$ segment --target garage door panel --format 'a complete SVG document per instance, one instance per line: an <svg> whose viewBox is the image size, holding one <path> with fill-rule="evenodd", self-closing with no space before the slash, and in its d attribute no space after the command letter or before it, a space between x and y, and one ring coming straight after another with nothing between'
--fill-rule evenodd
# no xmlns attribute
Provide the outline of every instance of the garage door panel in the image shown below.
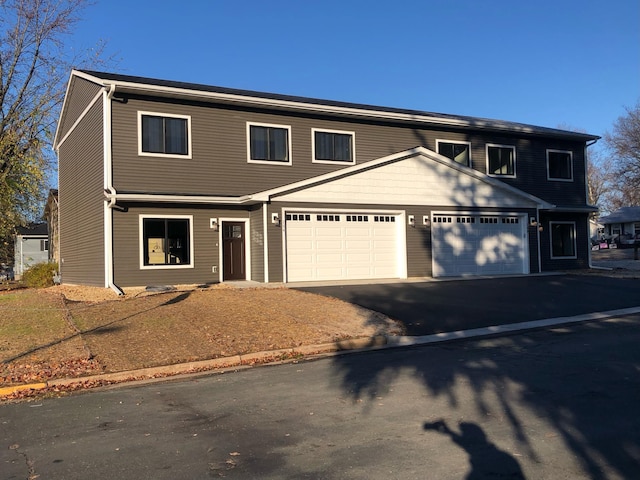
<svg viewBox="0 0 640 480"><path fill-rule="evenodd" d="M395 222L389 221L383 223L374 221L374 215L366 213L340 214L328 212L320 214L297 214L298 217L309 218L309 222L289 221L293 215L287 214L285 226L287 273L287 281L358 279L397 277L399 271L397 262L398 234ZM383 218L396 219L391 214Z"/></svg>
<svg viewBox="0 0 640 480"><path fill-rule="evenodd" d="M526 236L526 228L523 219L516 216L482 215L469 216L443 215L434 215L432 225L433 271L434 276L504 274L527 273L527 260L525 240Z"/></svg>

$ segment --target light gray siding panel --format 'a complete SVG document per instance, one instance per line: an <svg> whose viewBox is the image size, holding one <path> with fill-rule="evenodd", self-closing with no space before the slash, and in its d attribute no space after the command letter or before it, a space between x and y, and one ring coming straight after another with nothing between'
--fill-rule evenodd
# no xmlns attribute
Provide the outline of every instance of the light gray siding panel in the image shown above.
<svg viewBox="0 0 640 480"><path fill-rule="evenodd" d="M61 274L63 283L104 286L104 233L103 156L102 103L98 102L91 110L59 150L59 209Z"/></svg>
<svg viewBox="0 0 640 480"><path fill-rule="evenodd" d="M116 285L123 287L155 285L204 284L219 282L221 265L220 254L220 233L210 229L210 218L250 218L251 214L248 210L234 209L218 209L207 207L182 206L128 205L126 211L114 211L114 277ZM193 215L193 268L140 269L140 245L139 223L140 215ZM217 266L217 273L212 272L212 266ZM253 227L249 234L253 236Z"/></svg>
<svg viewBox="0 0 640 480"><path fill-rule="evenodd" d="M61 120L58 134L60 139L66 134L74 123L101 89L100 86L81 78L74 76L71 81L64 111Z"/></svg>

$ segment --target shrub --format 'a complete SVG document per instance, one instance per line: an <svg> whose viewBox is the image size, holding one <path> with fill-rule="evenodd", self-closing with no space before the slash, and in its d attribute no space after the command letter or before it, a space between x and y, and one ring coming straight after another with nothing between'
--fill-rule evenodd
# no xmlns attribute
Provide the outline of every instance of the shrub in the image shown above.
<svg viewBox="0 0 640 480"><path fill-rule="evenodd" d="M24 272L22 279L23 283L28 287L35 288L40 288L52 286L54 285L53 278L58 269L58 264L53 262L51 263L40 263L32 266Z"/></svg>

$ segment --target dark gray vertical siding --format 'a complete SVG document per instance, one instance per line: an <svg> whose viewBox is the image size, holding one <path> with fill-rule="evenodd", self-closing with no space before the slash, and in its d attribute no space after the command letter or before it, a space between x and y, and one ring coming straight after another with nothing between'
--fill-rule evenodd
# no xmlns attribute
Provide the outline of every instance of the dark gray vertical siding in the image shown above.
<svg viewBox="0 0 640 480"><path fill-rule="evenodd" d="M153 285L199 284L220 282L220 233L210 228L210 218L250 218L250 211L238 209L218 209L209 207L179 206L136 205L130 204L127 211L114 211L114 277L116 285L123 287ZM140 240L139 229L140 215L193 215L193 248L192 255L194 268L140 269ZM217 273L212 272L212 266L217 266Z"/></svg>
<svg viewBox="0 0 640 480"><path fill-rule="evenodd" d="M103 155L102 102L98 102L62 145L59 150L59 200L61 273L63 282L69 284L83 284L104 286L104 228Z"/></svg>
<svg viewBox="0 0 640 480"><path fill-rule="evenodd" d="M68 95L66 98L65 110L60 122L58 135L59 139L62 139L92 100L101 89L100 86L81 78L74 76L70 83Z"/></svg>
<svg viewBox="0 0 640 480"><path fill-rule="evenodd" d="M251 237L250 236L251 246L251 278L253 281L264 282L264 241L263 210L266 206L261 205L253 208L250 213Z"/></svg>

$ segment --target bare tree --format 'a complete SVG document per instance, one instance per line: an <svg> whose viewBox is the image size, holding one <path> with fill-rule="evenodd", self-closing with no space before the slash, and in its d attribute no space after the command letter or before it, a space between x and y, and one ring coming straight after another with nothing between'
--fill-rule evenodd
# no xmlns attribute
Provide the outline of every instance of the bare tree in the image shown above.
<svg viewBox="0 0 640 480"><path fill-rule="evenodd" d="M50 142L64 94L71 65L78 62L79 58L70 58L65 49L64 38L72 29L79 19L79 15L87 5L87 0L0 0L0 262L7 261L9 242L16 226L38 217L41 212L43 198L46 193L47 175L55 166L50 150ZM88 58L81 63L93 64L92 60ZM96 52L98 59L101 53L100 47Z"/></svg>
<svg viewBox="0 0 640 480"><path fill-rule="evenodd" d="M613 126L613 131L605 133L604 139L611 153L611 159L613 166L613 173L612 182L616 191L611 200L613 209L623 206L640 206L640 100L634 108L626 108L626 114L618 118Z"/></svg>
<svg viewBox="0 0 640 480"><path fill-rule="evenodd" d="M609 200L612 186L611 182L612 178L610 162L602 159L600 151L589 149L587 152L587 174L588 200L589 204L599 207L600 214L609 211Z"/></svg>

